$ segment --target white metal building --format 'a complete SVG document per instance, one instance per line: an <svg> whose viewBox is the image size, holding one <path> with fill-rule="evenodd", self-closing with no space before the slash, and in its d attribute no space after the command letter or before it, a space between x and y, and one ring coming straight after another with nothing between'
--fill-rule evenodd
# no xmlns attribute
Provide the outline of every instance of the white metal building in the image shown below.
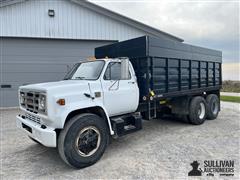
<svg viewBox="0 0 240 180"><path fill-rule="evenodd" d="M174 41L184 41L179 38L126 17L86 1L80 0L0 0L0 73L1 79L0 86L0 107L17 106L17 91L18 87L24 84L35 83L58 80L63 79L64 75L73 64L81 60L94 55L94 48L102 45L146 35L148 35L170 39Z"/></svg>

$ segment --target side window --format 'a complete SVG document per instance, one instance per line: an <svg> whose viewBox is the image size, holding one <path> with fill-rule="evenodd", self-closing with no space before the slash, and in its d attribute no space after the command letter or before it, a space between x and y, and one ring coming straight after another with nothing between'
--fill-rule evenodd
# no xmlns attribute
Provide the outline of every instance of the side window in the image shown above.
<svg viewBox="0 0 240 180"><path fill-rule="evenodd" d="M104 79L107 80L121 80L121 63L119 62L113 62L109 63L104 75ZM127 79L131 79L131 76L129 71L129 78Z"/></svg>

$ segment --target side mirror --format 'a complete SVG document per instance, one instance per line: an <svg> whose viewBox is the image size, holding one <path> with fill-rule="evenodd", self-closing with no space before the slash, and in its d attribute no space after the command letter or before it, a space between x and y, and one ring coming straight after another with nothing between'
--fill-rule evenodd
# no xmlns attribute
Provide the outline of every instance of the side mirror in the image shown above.
<svg viewBox="0 0 240 180"><path fill-rule="evenodd" d="M121 79L124 80L128 79L129 77L129 59L127 58L123 58L125 59L121 59Z"/></svg>

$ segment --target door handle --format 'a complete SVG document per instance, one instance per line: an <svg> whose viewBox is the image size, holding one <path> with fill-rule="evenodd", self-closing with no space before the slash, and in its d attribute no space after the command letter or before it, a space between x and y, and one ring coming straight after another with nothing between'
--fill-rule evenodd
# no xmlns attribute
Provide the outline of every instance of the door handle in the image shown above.
<svg viewBox="0 0 240 180"><path fill-rule="evenodd" d="M134 84L136 82L132 81L130 82L127 83L129 84Z"/></svg>

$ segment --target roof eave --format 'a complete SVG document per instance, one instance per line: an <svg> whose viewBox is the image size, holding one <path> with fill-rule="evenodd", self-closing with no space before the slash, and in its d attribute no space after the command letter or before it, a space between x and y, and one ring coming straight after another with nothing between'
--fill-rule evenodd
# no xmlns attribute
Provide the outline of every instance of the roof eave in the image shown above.
<svg viewBox="0 0 240 180"><path fill-rule="evenodd" d="M0 3L0 7L2 7L12 5L18 3L20 3L28 0L14 0L2 1L0 0L1 2Z"/></svg>

